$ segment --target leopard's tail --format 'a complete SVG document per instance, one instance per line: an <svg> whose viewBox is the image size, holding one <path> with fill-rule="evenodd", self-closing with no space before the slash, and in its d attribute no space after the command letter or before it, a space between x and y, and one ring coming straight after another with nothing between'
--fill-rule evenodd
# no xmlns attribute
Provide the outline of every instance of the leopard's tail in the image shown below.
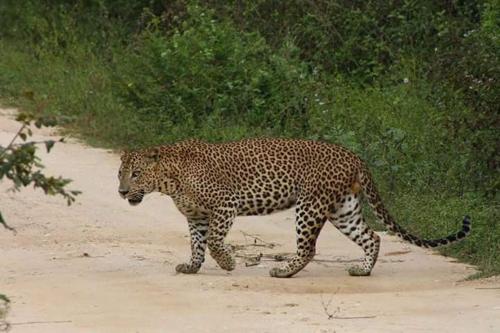
<svg viewBox="0 0 500 333"><path fill-rule="evenodd" d="M471 227L471 221L470 217L466 215L464 218L461 230L446 237L435 239L423 239L407 232L404 228L397 224L384 206L379 194L372 180L372 178L368 170L364 169L358 173L358 180L365 197L378 219L382 221L387 227L391 231L404 240L420 247L431 248L450 244L465 238L470 233Z"/></svg>

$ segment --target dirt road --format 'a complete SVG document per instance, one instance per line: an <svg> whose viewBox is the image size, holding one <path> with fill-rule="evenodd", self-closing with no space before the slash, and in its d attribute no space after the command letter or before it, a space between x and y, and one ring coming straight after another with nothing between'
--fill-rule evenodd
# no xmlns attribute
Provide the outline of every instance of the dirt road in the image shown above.
<svg viewBox="0 0 500 333"><path fill-rule="evenodd" d="M319 252L315 261L292 279L277 279L268 277L268 271L276 262L267 259L257 266L245 267L245 258L239 257L236 271L224 272L209 257L198 275L175 275L174 266L189 257L189 243L187 225L167 196L151 195L139 206L131 207L117 195L117 171L120 157L106 150L91 148L72 140L66 144L57 144L52 153L42 157L49 173L75 179L71 187L84 191L75 204L68 208L61 198L49 197L27 188L20 193L9 193L7 183L0 184L0 209L9 223L17 228L17 236L0 229L0 290L12 299L12 309L9 317L13 332L310 332L500 332L500 288L500 280L495 278L481 281L461 282L475 269L421 249L407 245L396 238L382 234L381 257L371 277L349 277L345 270L350 261L360 258L363 252L330 225L326 226L319 239ZM272 254L293 252L294 246L293 211L288 211L268 216L238 218L229 237L229 242L243 249L239 254ZM12 111L2 110L0 114L0 142L4 145L19 127L11 118ZM251 234L277 246L253 246L253 238L244 234ZM46 131L37 133L39 140L52 134Z"/></svg>

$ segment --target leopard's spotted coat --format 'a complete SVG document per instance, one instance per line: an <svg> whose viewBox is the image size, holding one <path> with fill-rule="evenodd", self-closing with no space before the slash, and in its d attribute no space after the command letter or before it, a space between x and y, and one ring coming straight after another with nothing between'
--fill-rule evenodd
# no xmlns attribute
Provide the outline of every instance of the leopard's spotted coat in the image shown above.
<svg viewBox="0 0 500 333"><path fill-rule="evenodd" d="M424 240L410 234L397 224L387 212L373 183L371 175L359 157L341 146L313 141L265 138L218 144L211 144L195 140L130 152L123 153L119 174L120 184L119 193L132 204L140 203L144 195L156 191L171 196L180 212L186 216L191 236L191 258L189 262L176 266L176 271L184 273L196 273L202 265L207 245L212 256L223 269L234 270L235 263L230 247L223 242L237 215L261 215L295 206L297 254L283 266L271 269L270 275L276 277L290 277L305 267L315 254L315 244L322 227L327 220L364 250L365 256L362 264L348 268L351 275L369 275L377 259L381 238L366 224L361 212L360 194L364 196L378 218L393 232L410 243L423 247L432 247L449 244L465 237L470 229L470 219L465 216L461 231L442 239Z"/></svg>

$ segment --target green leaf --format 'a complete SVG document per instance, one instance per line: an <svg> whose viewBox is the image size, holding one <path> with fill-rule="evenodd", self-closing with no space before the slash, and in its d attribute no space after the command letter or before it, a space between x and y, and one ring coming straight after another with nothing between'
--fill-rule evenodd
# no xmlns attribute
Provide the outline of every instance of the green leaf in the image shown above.
<svg viewBox="0 0 500 333"><path fill-rule="evenodd" d="M8 303L10 302L10 299L6 296L2 294L0 294L0 300L2 300Z"/></svg>
<svg viewBox="0 0 500 333"><path fill-rule="evenodd" d="M46 142L45 140L45 145L48 153L50 152L55 143L55 141L51 140L47 140Z"/></svg>
<svg viewBox="0 0 500 333"><path fill-rule="evenodd" d="M0 211L0 224L3 225L4 228L13 232L16 233L16 230L8 225L5 220L4 220L2 215Z"/></svg>

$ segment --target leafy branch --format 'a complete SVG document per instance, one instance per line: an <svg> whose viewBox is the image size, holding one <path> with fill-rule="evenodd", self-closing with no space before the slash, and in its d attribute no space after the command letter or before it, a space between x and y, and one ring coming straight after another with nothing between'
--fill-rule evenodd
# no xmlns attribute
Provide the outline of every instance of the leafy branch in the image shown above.
<svg viewBox="0 0 500 333"><path fill-rule="evenodd" d="M55 144L55 140L30 141L29 139L33 134L31 127L33 124L36 128L47 127L52 127L57 124L57 120L51 116L41 116L34 113L26 112L20 112L15 119L21 123L19 130L15 133L8 145L4 147L0 145L0 181L5 178L9 180L13 183L12 191L19 191L21 187L26 187L32 184L34 188L40 188L48 195L61 195L66 201L68 205L72 204L80 191L70 190L64 189L72 180L60 177L46 176L42 171L44 166L37 154L38 146L44 146L48 154ZM5 228L15 233L15 229L9 226L5 221L0 212L0 223ZM64 139L59 140L61 143Z"/></svg>

